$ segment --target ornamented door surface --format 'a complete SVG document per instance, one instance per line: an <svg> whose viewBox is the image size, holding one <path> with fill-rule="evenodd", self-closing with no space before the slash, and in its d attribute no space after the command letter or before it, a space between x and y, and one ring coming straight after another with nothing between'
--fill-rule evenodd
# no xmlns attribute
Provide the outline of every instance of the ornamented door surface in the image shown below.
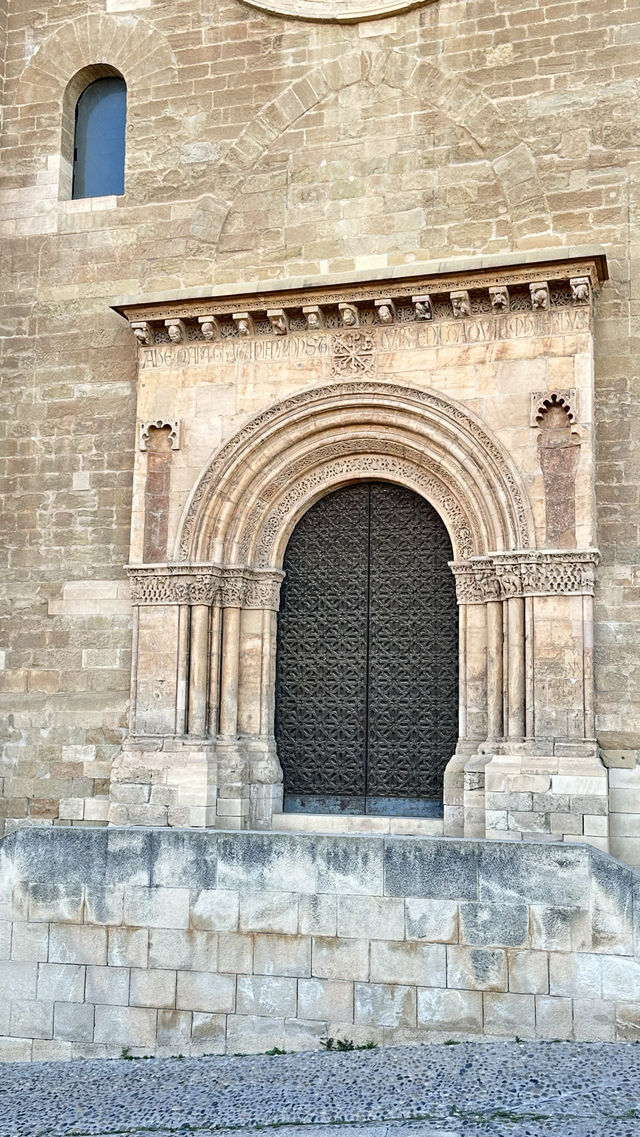
<svg viewBox="0 0 640 1137"><path fill-rule="evenodd" d="M446 528L433 507L410 490L383 481L351 484L322 498L304 515L291 536L284 559L285 578L278 627L276 722L277 748L284 772L286 810L424 815L439 812L444 767L455 750L457 735L457 612L454 581L447 562L453 555Z"/></svg>

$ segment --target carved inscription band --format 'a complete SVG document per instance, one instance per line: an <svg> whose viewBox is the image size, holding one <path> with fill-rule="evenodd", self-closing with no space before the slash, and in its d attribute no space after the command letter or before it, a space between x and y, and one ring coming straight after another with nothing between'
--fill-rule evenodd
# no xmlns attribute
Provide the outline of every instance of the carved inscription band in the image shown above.
<svg viewBox="0 0 640 1137"><path fill-rule="evenodd" d="M576 551L522 551L498 554L450 564L455 577L458 603L477 604L517 597L536 595L594 595L595 571L600 554L594 549Z"/></svg>
<svg viewBox="0 0 640 1137"><path fill-rule="evenodd" d="M160 605L181 604L278 610L280 587L284 574L276 570L262 570L239 566L203 566L191 570L184 566L163 565L155 567L129 567L132 605Z"/></svg>

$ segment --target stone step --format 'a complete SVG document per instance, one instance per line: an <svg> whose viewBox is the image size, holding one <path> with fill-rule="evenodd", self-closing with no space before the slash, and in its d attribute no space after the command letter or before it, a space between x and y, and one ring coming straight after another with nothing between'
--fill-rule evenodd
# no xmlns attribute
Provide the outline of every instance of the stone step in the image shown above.
<svg viewBox="0 0 640 1137"><path fill-rule="evenodd" d="M273 830L290 832L329 833L392 834L410 836L443 836L443 818L384 817L341 814L281 813L273 816Z"/></svg>

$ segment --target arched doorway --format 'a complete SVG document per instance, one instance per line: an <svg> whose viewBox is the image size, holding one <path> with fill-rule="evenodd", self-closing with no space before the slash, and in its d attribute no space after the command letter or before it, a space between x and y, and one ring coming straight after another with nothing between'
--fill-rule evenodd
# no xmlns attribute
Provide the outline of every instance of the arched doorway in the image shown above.
<svg viewBox="0 0 640 1137"><path fill-rule="evenodd" d="M439 812L444 769L455 749L457 737L457 612L454 581L447 562L452 558L451 542L440 516L427 501L405 487L380 481L354 483L324 496L306 512L291 535L284 558L285 575L278 626L276 693L276 736L285 785L285 809L321 812L427 815Z"/></svg>

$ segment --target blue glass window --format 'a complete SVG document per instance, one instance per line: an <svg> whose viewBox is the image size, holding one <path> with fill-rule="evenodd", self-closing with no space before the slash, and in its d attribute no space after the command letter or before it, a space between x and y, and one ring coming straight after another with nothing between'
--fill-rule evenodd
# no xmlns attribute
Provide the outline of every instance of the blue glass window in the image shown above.
<svg viewBox="0 0 640 1137"><path fill-rule="evenodd" d="M125 133L126 117L126 82L120 77L106 77L93 82L81 93L76 106L73 185L72 194L73 199L112 195L122 195L124 190Z"/></svg>

